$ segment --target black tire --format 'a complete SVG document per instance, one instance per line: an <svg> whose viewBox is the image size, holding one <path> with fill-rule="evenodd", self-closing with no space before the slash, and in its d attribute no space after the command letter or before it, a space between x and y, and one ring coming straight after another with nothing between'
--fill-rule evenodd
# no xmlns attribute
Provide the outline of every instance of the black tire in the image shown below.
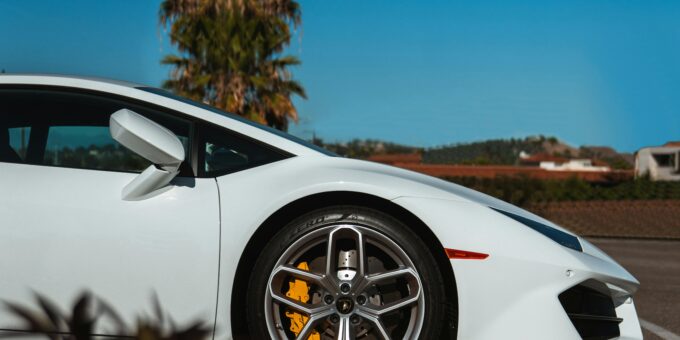
<svg viewBox="0 0 680 340"><path fill-rule="evenodd" d="M440 269L427 246L416 233L397 219L375 210L354 206L336 206L313 211L296 219L285 226L270 239L262 250L251 273L247 291L246 308L249 334L252 339L270 339L265 312L265 298L269 278L279 258L294 242L312 231L331 225L346 223L370 228L386 236L398 245L403 250L413 263L422 283L422 292L425 299L423 320L419 338L424 339L438 339L449 332L442 332L451 322L447 308L446 293Z"/></svg>

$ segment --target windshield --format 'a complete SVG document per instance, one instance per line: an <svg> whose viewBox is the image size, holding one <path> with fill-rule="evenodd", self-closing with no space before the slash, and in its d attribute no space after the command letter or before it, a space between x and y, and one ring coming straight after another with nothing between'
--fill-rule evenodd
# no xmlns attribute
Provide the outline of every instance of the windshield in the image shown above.
<svg viewBox="0 0 680 340"><path fill-rule="evenodd" d="M271 133L324 154L328 156L338 156L338 155L312 143L287 133L265 125L260 124L237 115L220 110L212 106L189 99L159 88L149 87L137 87L137 89L173 99L187 104L201 108L238 121Z"/></svg>

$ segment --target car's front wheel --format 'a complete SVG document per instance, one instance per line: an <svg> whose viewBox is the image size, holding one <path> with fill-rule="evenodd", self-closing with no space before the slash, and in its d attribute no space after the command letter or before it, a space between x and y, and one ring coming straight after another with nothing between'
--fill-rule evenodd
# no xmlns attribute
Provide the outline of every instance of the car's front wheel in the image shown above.
<svg viewBox="0 0 680 340"><path fill-rule="evenodd" d="M432 339L439 338L442 325L446 325L445 293L441 274L432 255L418 235L398 220L374 210L350 206L343 206L314 211L286 225L263 248L251 275L247 298L247 312L250 335L254 338L298 339L412 339L417 338Z"/></svg>

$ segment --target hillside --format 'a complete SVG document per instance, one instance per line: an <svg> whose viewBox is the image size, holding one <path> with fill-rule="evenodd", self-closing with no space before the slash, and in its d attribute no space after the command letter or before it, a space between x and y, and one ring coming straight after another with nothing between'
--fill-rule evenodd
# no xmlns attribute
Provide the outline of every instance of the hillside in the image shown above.
<svg viewBox="0 0 680 340"><path fill-rule="evenodd" d="M501 139L491 140L469 143L463 143L427 149L423 154L423 163L434 164L464 164L487 165L491 164L498 165L515 165L521 151L531 154L541 152L545 152L545 145L558 144L557 139L550 139L550 143L544 136L520 139Z"/></svg>
<svg viewBox="0 0 680 340"><path fill-rule="evenodd" d="M517 165L520 153L533 154L540 153L567 158L581 157L595 159L606 163L614 169L632 169L634 160L632 154L624 154L616 152L613 148L604 146L584 146L577 148L569 145L554 137L548 137L540 135L523 138L497 139L467 143L460 143L429 148L422 148L369 139L365 140L358 139L342 143L326 143L316 138L315 143L343 156L355 158L365 158L374 155L418 153L422 155L422 162L426 164L498 165Z"/></svg>

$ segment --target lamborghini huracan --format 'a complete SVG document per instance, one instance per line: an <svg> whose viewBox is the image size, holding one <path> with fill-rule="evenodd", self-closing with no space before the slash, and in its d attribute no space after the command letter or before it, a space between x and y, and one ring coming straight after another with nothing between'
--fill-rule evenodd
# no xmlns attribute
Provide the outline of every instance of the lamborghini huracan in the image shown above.
<svg viewBox="0 0 680 340"><path fill-rule="evenodd" d="M298 138L156 88L124 82L52 75L1 75L0 80L0 300L31 304L37 292L67 307L82 290L92 291L115 307L126 321L149 311L149 297L154 293L176 323L207 319L218 339L626 339L642 339L633 296L640 283L616 262L586 240L538 216L494 198L436 178L380 164L340 157ZM0 308L0 332L22 332L15 315ZM103 322L95 332L100 336L118 336Z"/></svg>

